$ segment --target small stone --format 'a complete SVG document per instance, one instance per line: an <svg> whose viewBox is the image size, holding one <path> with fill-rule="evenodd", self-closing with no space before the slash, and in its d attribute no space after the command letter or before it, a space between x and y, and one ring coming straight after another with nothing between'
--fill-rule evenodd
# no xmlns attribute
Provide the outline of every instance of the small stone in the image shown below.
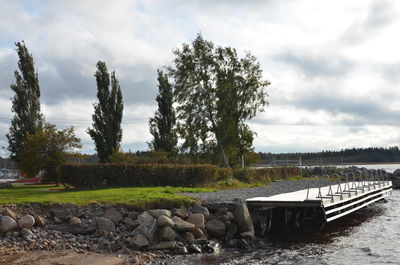
<svg viewBox="0 0 400 265"><path fill-rule="evenodd" d="M174 221L170 218L164 215L162 215L157 218L157 226L159 227L172 226L173 228L174 224Z"/></svg>
<svg viewBox="0 0 400 265"><path fill-rule="evenodd" d="M109 219L101 217L97 219L97 231L101 234L112 232L115 232L116 230L114 223Z"/></svg>
<svg viewBox="0 0 400 265"><path fill-rule="evenodd" d="M134 249L141 249L149 246L150 244L147 238L140 234L134 236L129 243L129 246Z"/></svg>
<svg viewBox="0 0 400 265"><path fill-rule="evenodd" d="M147 211L152 217L157 218L160 216L165 215L163 216L171 217L171 211L163 209L152 209L154 210L149 210Z"/></svg>
<svg viewBox="0 0 400 265"><path fill-rule="evenodd" d="M197 244L191 244L188 246L188 250L190 253L201 254L202 252L202 251L201 247Z"/></svg>
<svg viewBox="0 0 400 265"><path fill-rule="evenodd" d="M213 236L217 238L222 238L225 236L225 232L226 228L224 223L216 219L213 220L209 221L205 224L205 228L206 227L208 233Z"/></svg>
<svg viewBox="0 0 400 265"><path fill-rule="evenodd" d="M197 239L207 239L207 237L204 233L202 229L198 228L194 228L192 231L193 236Z"/></svg>
<svg viewBox="0 0 400 265"><path fill-rule="evenodd" d="M240 233L240 237L246 240L246 241L251 243L252 242L253 242L255 238L254 234L255 233L251 231L248 231Z"/></svg>
<svg viewBox="0 0 400 265"><path fill-rule="evenodd" d="M15 220L12 218L8 216L0 216L0 233L6 233L14 230L17 228L17 224Z"/></svg>
<svg viewBox="0 0 400 265"><path fill-rule="evenodd" d="M132 220L136 220L137 218L140 214L140 213L133 211L128 213L128 218L131 218Z"/></svg>
<svg viewBox="0 0 400 265"><path fill-rule="evenodd" d="M76 217L73 217L69 219L69 224L72 226L77 227L81 226L82 223L80 218Z"/></svg>
<svg viewBox="0 0 400 265"><path fill-rule="evenodd" d="M209 215L209 211L206 207L199 205L195 205L197 206L193 206L191 209L191 212L194 213L199 213L205 215L203 216L207 216Z"/></svg>
<svg viewBox="0 0 400 265"><path fill-rule="evenodd" d="M187 209L183 208L179 208L177 209L173 209L173 215L183 219L186 219L188 216L189 215Z"/></svg>
<svg viewBox="0 0 400 265"><path fill-rule="evenodd" d="M175 225L174 227L176 231L181 232L188 232L192 231L195 227L195 225L189 222L185 221L184 221L178 217L174 216L172 220L173 220Z"/></svg>
<svg viewBox="0 0 400 265"><path fill-rule="evenodd" d="M122 219L122 215L114 208L108 208L104 213L103 217L108 219L112 221L114 224L118 224Z"/></svg>
<svg viewBox="0 0 400 265"><path fill-rule="evenodd" d="M192 242L196 239L195 238L191 232L184 232L183 237L187 242Z"/></svg>
<svg viewBox="0 0 400 265"><path fill-rule="evenodd" d="M166 226L161 229L160 229L159 233L159 237L160 241L174 241L176 238L176 234L174 230L169 226Z"/></svg>
<svg viewBox="0 0 400 265"><path fill-rule="evenodd" d="M192 214L188 217L187 221L195 225L195 227L202 228L206 227L205 226L205 220L204 215L199 213L194 213L196 214Z"/></svg>
<svg viewBox="0 0 400 265"><path fill-rule="evenodd" d="M17 219L17 213L9 208L5 208L2 212L2 213L4 216L8 216L15 220Z"/></svg>
<svg viewBox="0 0 400 265"><path fill-rule="evenodd" d="M56 216L54 218L54 222L57 224L61 224L63 221L59 218Z"/></svg>
<svg viewBox="0 0 400 265"><path fill-rule="evenodd" d="M228 208L226 207L221 207L223 208L219 208L215 214L216 217L217 215L217 217L222 215L226 215L228 212Z"/></svg>
<svg viewBox="0 0 400 265"><path fill-rule="evenodd" d="M33 216L29 215L26 215L22 217L18 220L18 228L21 229L26 228L30 228L35 224L35 220Z"/></svg>
<svg viewBox="0 0 400 265"><path fill-rule="evenodd" d="M27 240L31 240L33 236L33 234L31 230L26 228L22 228L24 229L21 229L20 233L23 239Z"/></svg>
<svg viewBox="0 0 400 265"><path fill-rule="evenodd" d="M36 215L34 216L35 220L35 225L39 227L42 227L46 225L46 220L45 218L41 216Z"/></svg>

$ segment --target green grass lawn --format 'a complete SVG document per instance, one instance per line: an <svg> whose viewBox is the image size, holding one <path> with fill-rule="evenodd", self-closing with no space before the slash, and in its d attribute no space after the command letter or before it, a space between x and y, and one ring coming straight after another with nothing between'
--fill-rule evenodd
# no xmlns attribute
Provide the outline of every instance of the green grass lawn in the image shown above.
<svg viewBox="0 0 400 265"><path fill-rule="evenodd" d="M185 206L198 204L200 200L190 197L178 195L175 193L184 192L211 192L216 190L212 188L192 188L170 187L141 187L131 188L127 187L121 188L110 188L87 190L69 190L61 188L61 190L57 187L48 185L44 186L32 186L14 185L14 187L9 189L0 189L0 204L16 204L39 203L47 204L58 203L75 203L79 205L83 205L93 203L106 203L126 205L132 206L139 209L160 208L166 208L177 207L181 205Z"/></svg>

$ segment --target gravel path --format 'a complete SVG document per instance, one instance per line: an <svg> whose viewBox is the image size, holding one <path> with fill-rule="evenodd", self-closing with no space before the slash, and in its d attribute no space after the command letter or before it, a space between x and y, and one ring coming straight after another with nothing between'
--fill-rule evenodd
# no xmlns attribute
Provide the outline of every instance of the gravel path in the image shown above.
<svg viewBox="0 0 400 265"><path fill-rule="evenodd" d="M273 182L266 186L253 188L234 189L228 190L223 190L215 192L203 193L182 193L180 194L195 197L196 197L207 203L232 202L235 198L239 198L243 200L254 197L268 196L272 196L277 194L290 192L308 188L309 187L318 187L319 183L317 180L300 180L296 181L287 181ZM330 183L326 180L320 180L321 186L325 186Z"/></svg>

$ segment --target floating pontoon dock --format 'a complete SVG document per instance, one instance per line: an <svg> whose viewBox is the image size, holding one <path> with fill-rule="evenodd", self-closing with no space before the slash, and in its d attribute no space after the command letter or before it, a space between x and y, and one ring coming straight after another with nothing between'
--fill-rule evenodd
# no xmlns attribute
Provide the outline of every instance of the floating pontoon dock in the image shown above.
<svg viewBox="0 0 400 265"><path fill-rule="evenodd" d="M392 182L388 180L373 180L351 181L340 182L340 178L338 178L338 183L327 186L307 189L277 195L268 197L259 197L247 199L247 206L252 209L260 209L269 210L268 216L270 220L269 227L273 224L275 218L275 223L291 224L292 226L299 227L308 222L317 223L321 225L339 218L358 210L374 202L385 200L392 190Z"/></svg>

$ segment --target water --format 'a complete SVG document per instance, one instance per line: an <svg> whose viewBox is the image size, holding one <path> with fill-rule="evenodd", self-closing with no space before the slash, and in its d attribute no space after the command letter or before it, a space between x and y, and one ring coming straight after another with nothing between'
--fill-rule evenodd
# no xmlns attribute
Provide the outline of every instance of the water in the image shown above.
<svg viewBox="0 0 400 265"><path fill-rule="evenodd" d="M353 265L400 264L400 190L394 190L387 203L377 203L329 224L318 234L304 236L297 236L291 239L276 239L266 242L264 246L247 252L230 250L224 250L222 254L217 255L177 256L163 264L186 265L202 264L207 265L225 264L223 265L249 264L262 265L266 264L283 265L295 264L302 265Z"/></svg>

